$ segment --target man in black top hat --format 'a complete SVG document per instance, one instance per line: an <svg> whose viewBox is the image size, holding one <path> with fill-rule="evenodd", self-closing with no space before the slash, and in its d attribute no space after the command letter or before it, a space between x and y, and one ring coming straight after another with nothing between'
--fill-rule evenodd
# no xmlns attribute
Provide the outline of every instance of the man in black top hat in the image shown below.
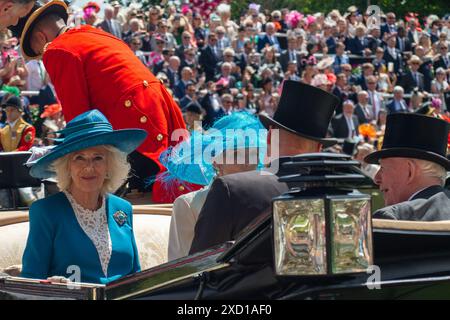
<svg viewBox="0 0 450 320"><path fill-rule="evenodd" d="M277 176L266 171L251 171L243 173L232 174L216 179L211 187L195 227L195 233L190 253L194 253L236 238L239 233L256 218L270 210L272 198L280 195L288 190L287 184L278 182ZM267 156L271 161L271 172L276 173L276 168L279 164L278 158L306 153L319 152L323 146L327 147L336 143L335 139L326 138L327 130L332 116L339 101L337 97L322 90L296 81L284 81L283 89L279 104L273 118L260 114L260 120L269 131Z"/></svg>
<svg viewBox="0 0 450 320"><path fill-rule="evenodd" d="M446 157L449 126L447 122L436 118L418 114L407 114L399 113L388 116L382 149L369 155L364 159L368 163L379 163L381 167L374 179L384 196L386 207L375 212L374 218L380 218L402 220L433 221L450 219L450 190L444 189L446 175L446 171L450 171L450 160Z"/></svg>

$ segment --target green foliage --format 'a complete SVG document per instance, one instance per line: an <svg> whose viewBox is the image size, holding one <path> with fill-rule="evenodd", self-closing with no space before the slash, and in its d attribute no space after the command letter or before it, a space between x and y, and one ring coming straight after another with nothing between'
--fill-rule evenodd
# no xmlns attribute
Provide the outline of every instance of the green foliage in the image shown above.
<svg viewBox="0 0 450 320"><path fill-rule="evenodd" d="M233 1L232 6L234 18L238 18L240 14L245 11L251 2L261 4L261 11L267 10L271 11L276 9L287 8L301 12L305 14L309 14L319 12L327 13L334 9L338 9L343 15L347 8L353 5L359 8L360 11L364 11L370 5L378 5L384 13L391 11L396 13L397 18L404 17L407 12L417 12L422 17L432 14L442 16L450 12L450 2L447 0L368 0L329 0L325 1L313 0L260 0L254 1L245 0L241 1Z"/></svg>

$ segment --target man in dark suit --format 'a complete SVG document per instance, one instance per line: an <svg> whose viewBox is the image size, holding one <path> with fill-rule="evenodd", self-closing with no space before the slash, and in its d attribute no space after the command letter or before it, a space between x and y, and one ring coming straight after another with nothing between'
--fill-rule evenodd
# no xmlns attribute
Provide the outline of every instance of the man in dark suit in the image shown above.
<svg viewBox="0 0 450 320"><path fill-rule="evenodd" d="M376 54L376 50L379 48L382 48L383 44L382 40L380 38L381 30L380 32L380 27L377 25L372 25L369 30L369 35L366 37L367 41L367 46L371 51L372 55Z"/></svg>
<svg viewBox="0 0 450 320"><path fill-rule="evenodd" d="M420 91L424 91L424 75L419 72L419 68L422 63L421 59L417 56L414 55L408 62L410 67L408 71L402 75L400 81L401 85L404 89L405 93L411 93L417 87Z"/></svg>
<svg viewBox="0 0 450 320"><path fill-rule="evenodd" d="M396 16L395 13L391 12L390 12L386 14L386 18L387 20L385 25L384 23L381 27L381 36L383 39L384 34L386 33L390 33L392 34L397 32L396 20Z"/></svg>
<svg viewBox="0 0 450 320"><path fill-rule="evenodd" d="M171 56L169 59L168 66L163 71L167 76L169 80L170 85L170 89L174 89L175 85L180 81L181 77L179 70L181 64L180 59L176 56Z"/></svg>
<svg viewBox="0 0 450 320"><path fill-rule="evenodd" d="M400 86L396 86L393 91L394 95L394 99L390 101L390 102L386 104L386 108L389 114L401 112L409 112L408 107L404 99L403 100L404 93L404 89Z"/></svg>
<svg viewBox="0 0 450 320"><path fill-rule="evenodd" d="M435 71L440 67L441 67L445 70L450 69L450 58L448 54L448 44L444 43L441 42L438 46L439 57L437 58L433 64L434 71Z"/></svg>
<svg viewBox="0 0 450 320"><path fill-rule="evenodd" d="M185 96L186 92L186 89L187 85L193 81L193 72L191 68L189 67L184 67L181 72L181 79L177 82L173 88L174 95L179 99L181 99Z"/></svg>
<svg viewBox="0 0 450 320"><path fill-rule="evenodd" d="M357 97L358 102L355 107L354 112L358 119L359 124L367 123L372 119L374 118L373 114L373 109L371 105L369 103L369 96L367 91L361 90L363 91L358 92Z"/></svg>
<svg viewBox="0 0 450 320"><path fill-rule="evenodd" d="M401 220L432 221L443 220L450 220L450 191L445 189L446 170L450 170L450 161L446 156L449 125L446 121L429 116L416 114L396 114L388 116L382 149L367 156L364 161L372 164L379 163L381 167L374 179L375 183L379 185L380 191L383 193L386 207L375 212L374 218Z"/></svg>
<svg viewBox="0 0 450 320"><path fill-rule="evenodd" d="M105 7L104 12L104 19L98 26L103 30L115 36L120 39L122 39L122 28L119 22L115 19L114 18L114 8L109 5Z"/></svg>
<svg viewBox="0 0 450 320"><path fill-rule="evenodd" d="M215 33L210 33L208 36L208 45L203 48L200 55L199 60L199 64L205 72L206 81L213 80L216 72L216 67L219 61L218 54L218 50L216 46L217 41L217 37Z"/></svg>
<svg viewBox="0 0 450 320"><path fill-rule="evenodd" d="M294 36L290 36L288 39L288 49L283 52L278 58L280 63L282 67L283 72L286 72L289 62L293 62L294 60L297 64L299 70L300 66L300 59L296 56L300 53L296 50L298 39Z"/></svg>
<svg viewBox="0 0 450 320"><path fill-rule="evenodd" d="M317 88L295 81L287 80L284 84L279 104L273 118L261 115L260 119L265 127L269 129L268 138L268 149L273 160L268 172L254 171L229 175L215 179L200 213L195 229L195 236L190 250L190 254L204 250L210 247L236 238L237 234L256 218L270 209L272 198L280 195L288 190L288 185L279 182L276 176L270 173L276 172L279 164L278 158L305 153L317 152L321 150L322 145L327 146L335 144L335 140L325 138L331 117L338 102L336 97ZM301 99L305 102L300 104L296 103ZM274 154L277 149L278 155Z"/></svg>
<svg viewBox="0 0 450 320"><path fill-rule="evenodd" d="M266 24L266 34L260 38L259 37L258 44L258 52L260 52L267 46L272 46L275 48L276 52L280 52L280 45L278 40L276 36L276 31L274 23L270 22Z"/></svg>
<svg viewBox="0 0 450 320"><path fill-rule="evenodd" d="M401 53L406 52L411 52L412 50L412 46L410 41L407 35L406 31L404 27L398 27L396 43L396 47Z"/></svg>
<svg viewBox="0 0 450 320"><path fill-rule="evenodd" d="M338 73L335 86L333 89L332 93L339 99L339 103L336 109L336 114L338 114L342 113L342 106L343 102L349 98L348 86L348 82L346 74L342 73Z"/></svg>
<svg viewBox="0 0 450 320"><path fill-rule="evenodd" d="M186 85L185 91L185 95L184 97L180 99L179 107L183 110L186 106L192 102L196 102L197 104L196 86L194 82L188 82Z"/></svg>
<svg viewBox="0 0 450 320"><path fill-rule="evenodd" d="M354 109L355 107L353 101L349 100L345 100L343 104L343 113L338 115L334 117L331 123L333 131L333 136L337 138L344 138L344 139L348 138L350 139L356 137L358 134L358 130L359 122L357 117L354 113Z"/></svg>
<svg viewBox="0 0 450 320"><path fill-rule="evenodd" d="M175 53L180 59L184 59L184 54L186 49L192 48L191 39L191 35L188 31L184 31L182 34L181 41L182 39L182 43L176 48Z"/></svg>
<svg viewBox="0 0 450 320"><path fill-rule="evenodd" d="M204 129L208 129L215 121L217 119L226 114L221 106L220 96L217 93L218 89L213 81L209 81L207 84L208 91L206 95L201 98L199 102L201 106L205 111L205 115L202 122Z"/></svg>
<svg viewBox="0 0 450 320"><path fill-rule="evenodd" d="M391 35L388 39L387 41L387 45L383 58L386 62L389 67L390 62L391 63L393 64L393 71L397 74L401 73L403 68L403 64L402 57L400 52L396 47L396 39L395 35Z"/></svg>
<svg viewBox="0 0 450 320"><path fill-rule="evenodd" d="M347 47L351 52L353 54L363 56L365 51L368 47L368 40L365 36L366 30L364 26L358 26L356 29L356 36L348 40L348 44Z"/></svg>

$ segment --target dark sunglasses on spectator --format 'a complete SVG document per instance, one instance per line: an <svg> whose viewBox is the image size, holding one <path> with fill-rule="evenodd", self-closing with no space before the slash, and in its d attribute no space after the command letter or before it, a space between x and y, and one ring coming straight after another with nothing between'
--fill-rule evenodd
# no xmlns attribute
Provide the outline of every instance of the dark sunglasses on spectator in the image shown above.
<svg viewBox="0 0 450 320"><path fill-rule="evenodd" d="M190 40L192 38L190 36L186 36L182 38Z"/></svg>
<svg viewBox="0 0 450 320"><path fill-rule="evenodd" d="M165 43L162 41L156 41L157 46L158 45L163 44Z"/></svg>
<svg viewBox="0 0 450 320"><path fill-rule="evenodd" d="M440 50L447 50L447 47L440 47Z"/></svg>

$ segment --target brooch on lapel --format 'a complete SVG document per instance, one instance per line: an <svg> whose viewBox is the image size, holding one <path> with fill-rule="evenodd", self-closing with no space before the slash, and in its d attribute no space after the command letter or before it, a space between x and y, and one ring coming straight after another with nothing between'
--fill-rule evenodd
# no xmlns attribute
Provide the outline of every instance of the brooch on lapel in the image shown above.
<svg viewBox="0 0 450 320"><path fill-rule="evenodd" d="M119 225L119 226L123 226L127 220L127 216L123 211L119 210L120 211L115 212L113 216L115 220Z"/></svg>

